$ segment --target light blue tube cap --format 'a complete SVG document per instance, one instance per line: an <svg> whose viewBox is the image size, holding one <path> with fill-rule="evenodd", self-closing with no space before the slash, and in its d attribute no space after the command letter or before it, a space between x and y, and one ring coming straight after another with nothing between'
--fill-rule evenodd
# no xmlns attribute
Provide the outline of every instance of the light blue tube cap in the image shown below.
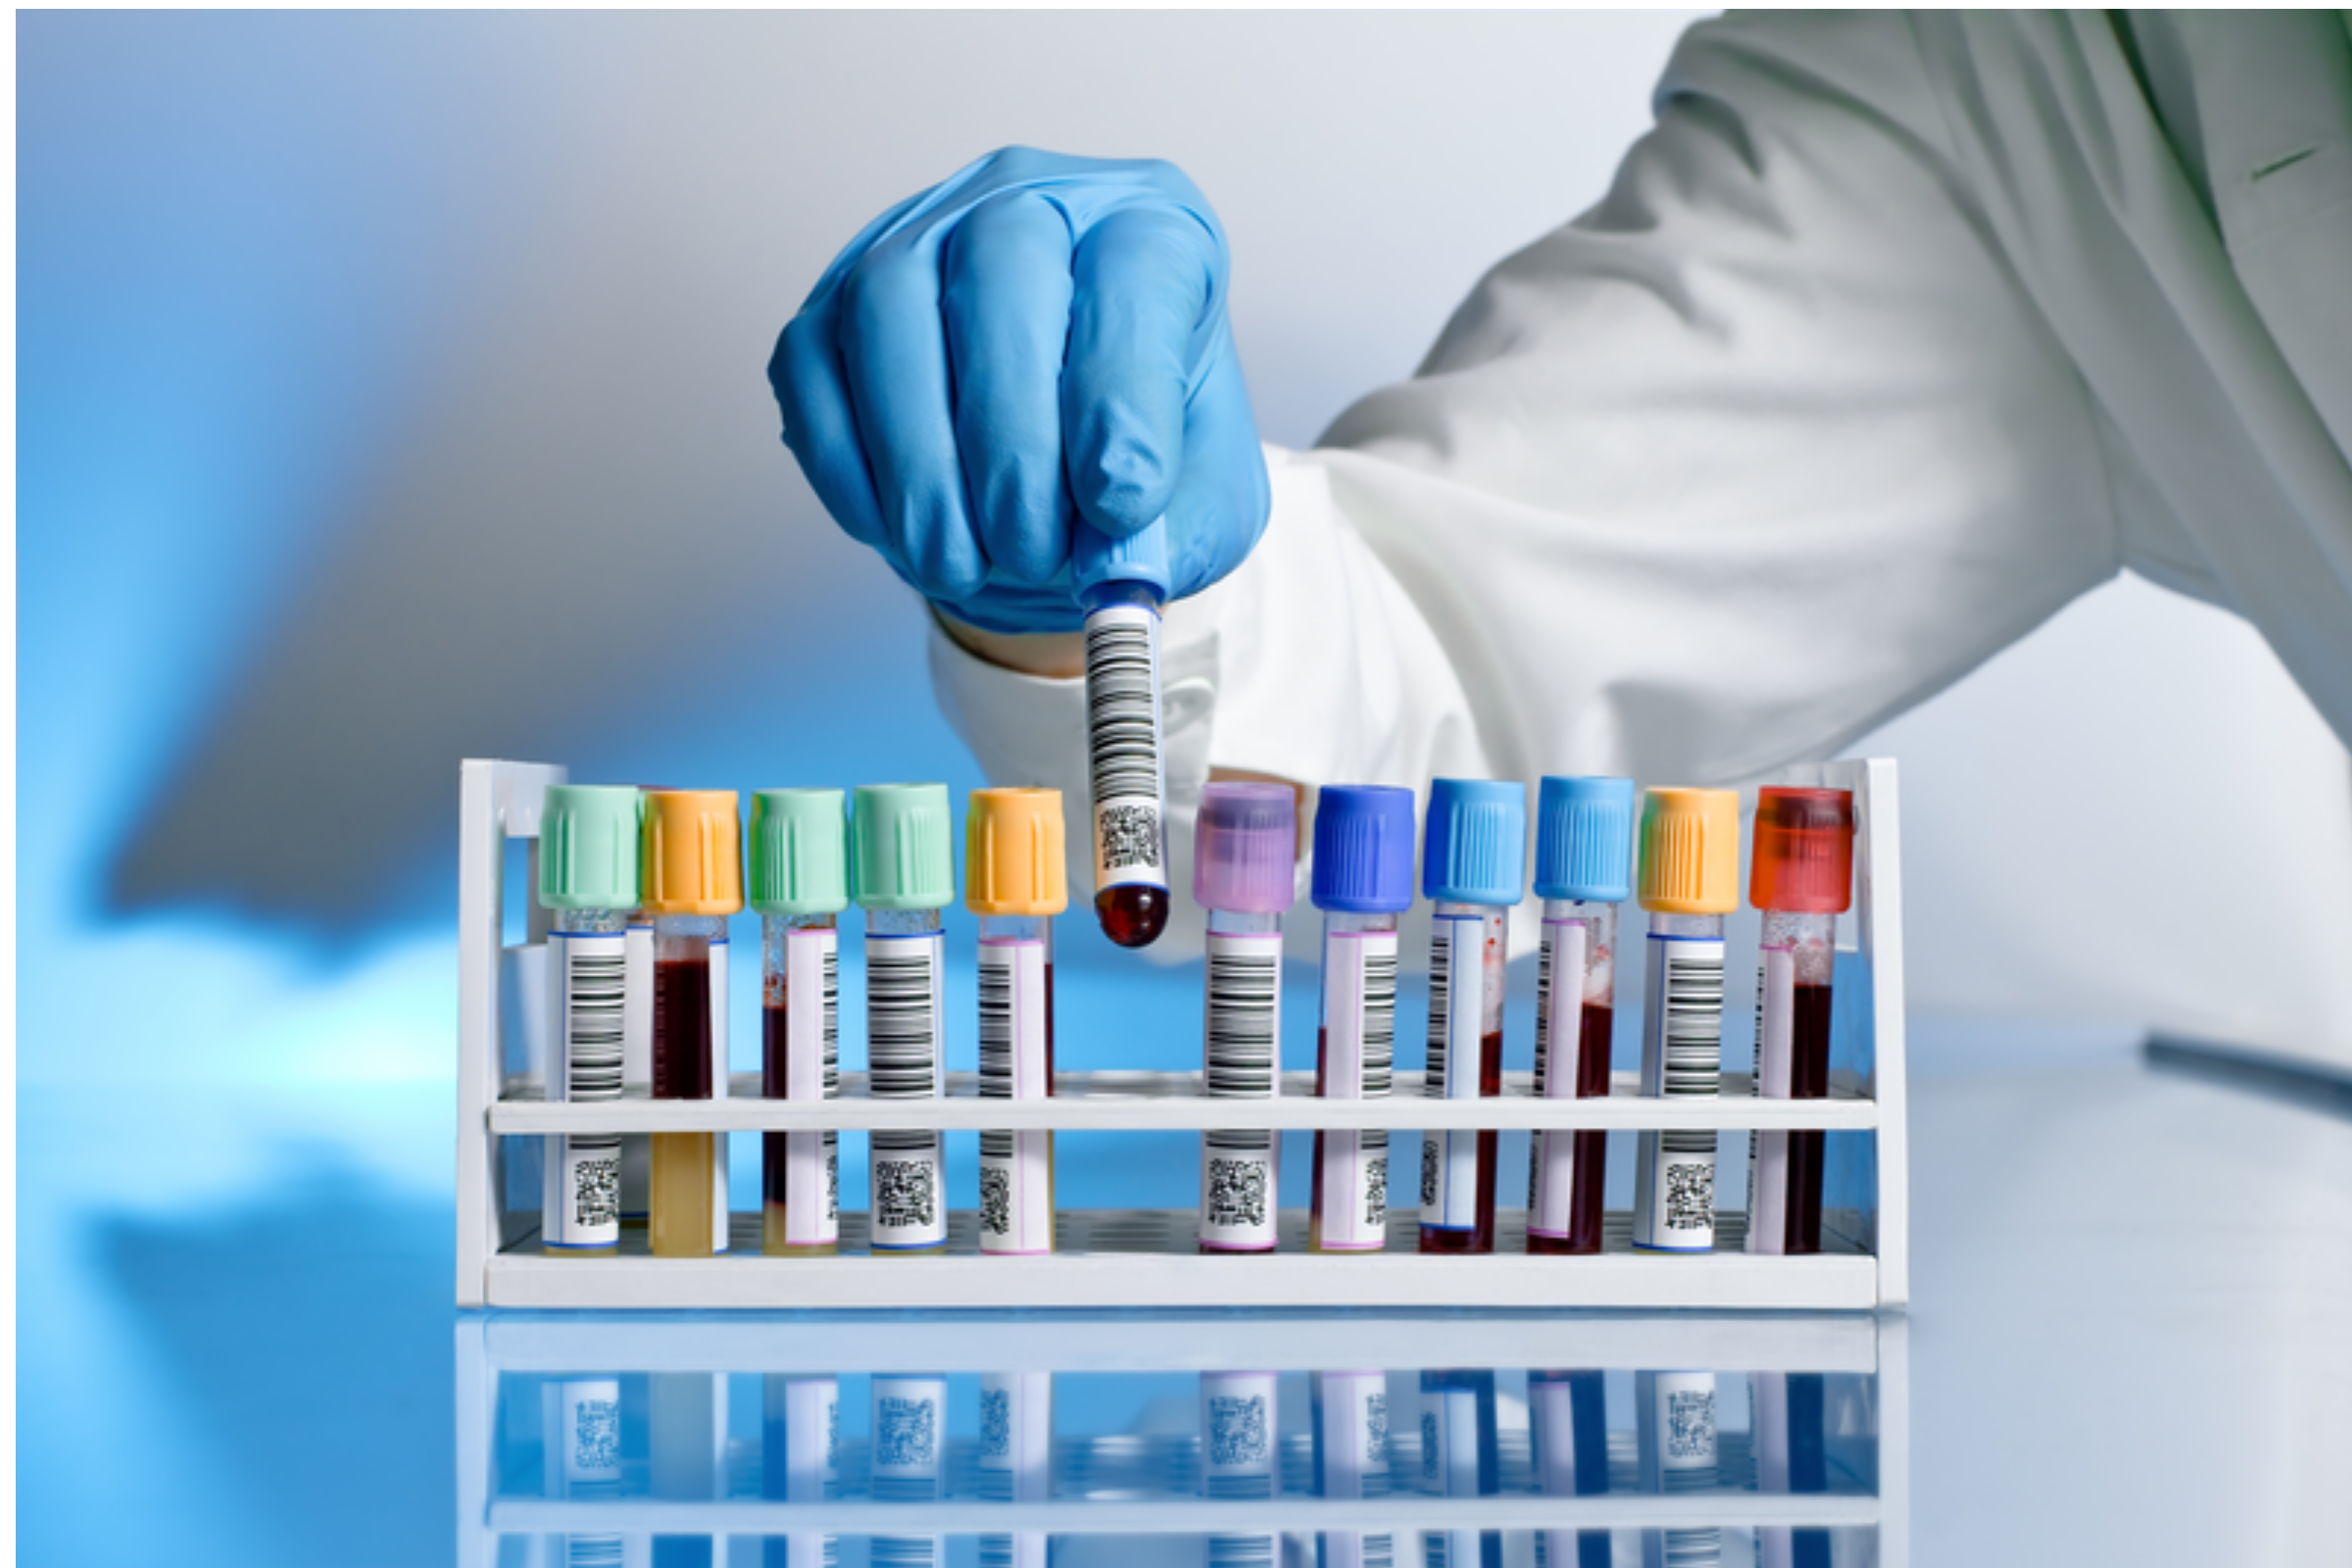
<svg viewBox="0 0 2352 1568"><path fill-rule="evenodd" d="M1540 784L1534 890L1541 898L1591 902L1621 903L1631 897L1636 788L1627 778L1545 776Z"/></svg>
<svg viewBox="0 0 2352 1568"><path fill-rule="evenodd" d="M1425 829L1422 883L1424 896L1429 900L1494 906L1516 906L1526 892L1526 789L1515 781L1434 779Z"/></svg>
<svg viewBox="0 0 2352 1568"><path fill-rule="evenodd" d="M1135 582L1149 585L1164 600L1172 583L1166 540L1166 526L1164 517L1124 538L1114 538L1090 525L1080 524L1073 545L1073 581L1081 592L1108 582Z"/></svg>

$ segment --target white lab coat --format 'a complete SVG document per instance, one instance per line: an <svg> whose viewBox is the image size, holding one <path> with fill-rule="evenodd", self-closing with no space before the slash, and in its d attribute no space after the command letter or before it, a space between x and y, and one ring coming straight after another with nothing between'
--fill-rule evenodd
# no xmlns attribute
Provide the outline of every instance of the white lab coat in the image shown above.
<svg viewBox="0 0 2352 1568"><path fill-rule="evenodd" d="M1600 206L1495 267L1457 312L1417 375L1347 410L1311 453L1270 451L1273 519L1258 550L1226 582L1169 612L1165 666L1173 847L1184 875L1193 803L1211 763L1317 783L1608 772L1655 783L1731 783L1839 749L1957 679L2123 566L2241 614L2258 626L2339 736L2352 736L2352 49L2337 12L2144 18L2137 36L2187 151L2177 156L2109 22L2100 15L1761 15L1702 24L1683 39L1657 91L1657 127L1632 149ZM1084 803L1081 688L994 669L935 635L931 662L942 707L995 780L1052 783ZM2200 162L2217 213L2209 217L2182 158ZM1073 889L1092 886L1074 820Z"/></svg>

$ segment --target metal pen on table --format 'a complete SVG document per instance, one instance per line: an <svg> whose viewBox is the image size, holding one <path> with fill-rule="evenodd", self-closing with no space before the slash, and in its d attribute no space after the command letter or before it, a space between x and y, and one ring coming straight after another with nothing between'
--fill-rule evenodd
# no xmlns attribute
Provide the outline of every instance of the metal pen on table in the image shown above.
<svg viewBox="0 0 2352 1568"><path fill-rule="evenodd" d="M1544 902L1538 1002L1535 1093L1540 1099L1604 1098L1609 1094L1618 906L1631 896L1634 786L1627 778L1544 778L1540 787L1535 887ZM1532 1136L1526 1250L1540 1254L1592 1254L1601 1250L1607 1136L1602 1129L1539 1130Z"/></svg>
<svg viewBox="0 0 2352 1568"><path fill-rule="evenodd" d="M1324 912L1316 1094L1330 1100L1386 1100L1392 1089L1399 916L1412 903L1415 811L1414 792L1396 787L1331 785L1320 789L1315 814L1311 900ZM1313 1142L1308 1250L1321 1252L1374 1252L1386 1248L1390 1139L1387 1130L1317 1130Z"/></svg>
<svg viewBox="0 0 2352 1568"><path fill-rule="evenodd" d="M966 906L980 918L978 966L980 1096L984 1099L1042 1100L1053 1095L1054 1042L1053 917L1067 906L1061 794L1052 789L1004 788L973 791L967 804ZM979 1241L982 1252L1014 1255L1051 1253L1054 1249L1054 1136L1051 1131L982 1131L981 1139Z"/></svg>
<svg viewBox="0 0 2352 1568"><path fill-rule="evenodd" d="M1757 994L1755 1092L1760 1098L1815 1100L1828 1096L1837 916L1850 906L1854 821L1851 791L1767 787L1759 792L1751 859L1750 902L1762 914ZM1817 1253L1821 1245L1825 1132L1757 1130L1750 1135L1747 1251L1766 1255Z"/></svg>
<svg viewBox="0 0 2352 1568"><path fill-rule="evenodd" d="M762 1093L765 1098L798 1101L832 1100L839 1096L838 915L847 906L845 797L838 789L755 791L751 815L750 899L762 926ZM835 1255L839 1240L838 1132L827 1129L763 1134L763 1250L768 1256Z"/></svg>
<svg viewBox="0 0 2352 1568"><path fill-rule="evenodd" d="M539 854L538 903L555 913L548 964L555 991L551 1034L555 1053L547 1070L546 1098L555 1102L612 1102L622 1099L627 1001L625 936L628 914L639 899L639 837L643 805L634 787L560 785L545 790ZM557 1254L609 1254L617 1251L621 1222L622 1137L608 1133L549 1137L545 1156L541 1236L545 1250Z"/></svg>
<svg viewBox="0 0 2352 1568"><path fill-rule="evenodd" d="M1103 934L1123 949L1147 947L1162 933L1171 907L1167 869L1160 664L1161 610L1170 586L1164 520L1156 520L1135 535L1117 540L1081 524L1073 557L1074 578L1083 608L1091 808L1096 883L1095 907Z"/></svg>
<svg viewBox="0 0 2352 1568"><path fill-rule="evenodd" d="M947 786L936 783L859 785L852 796L853 895L865 913L864 964L869 1093L876 1100L939 1099L945 1092L945 938L941 912L954 899L953 819ZM948 1235L944 1134L936 1130L875 1130L868 1135L870 1191L869 1243L876 1257L944 1250Z"/></svg>
<svg viewBox="0 0 2352 1568"><path fill-rule="evenodd" d="M1434 779L1424 840L1422 891L1433 903L1426 1093L1431 1099L1495 1098L1500 1094L1508 949L1507 911L1522 900L1526 884L1526 792L1516 781ZM1423 1148L1419 1250L1424 1253L1486 1253L1494 1250L1495 1184L1500 1133L1490 1128L1427 1133Z"/></svg>
<svg viewBox="0 0 2352 1568"><path fill-rule="evenodd" d="M655 923L654 1099L659 1100L722 1100L728 1094L727 916L743 908L739 807L733 791L658 790L646 793L642 880L643 908ZM660 1256L709 1256L729 1250L726 1136L723 1133L657 1133L652 1137L651 1250Z"/></svg>
<svg viewBox="0 0 2352 1568"><path fill-rule="evenodd" d="M1203 1038L1203 1090L1211 1098L1269 1099L1279 1095L1284 913L1295 901L1298 858L1296 794L1285 785L1230 783L1205 786L1197 817L1193 891L1207 919ZM1203 1132L1199 1241L1202 1252L1268 1252L1277 1247L1279 1135L1270 1130Z"/></svg>
<svg viewBox="0 0 2352 1568"><path fill-rule="evenodd" d="M1738 905L1739 795L1729 790L1654 788L1646 791L1641 824L1639 897L1649 917L1645 958L1642 1093L1671 1100L1713 1099L1719 1092L1725 950L1723 917ZM1713 1250L1717 1132L1706 1130L1644 1129L1638 1135L1633 1246L1643 1250L1705 1251Z"/></svg>

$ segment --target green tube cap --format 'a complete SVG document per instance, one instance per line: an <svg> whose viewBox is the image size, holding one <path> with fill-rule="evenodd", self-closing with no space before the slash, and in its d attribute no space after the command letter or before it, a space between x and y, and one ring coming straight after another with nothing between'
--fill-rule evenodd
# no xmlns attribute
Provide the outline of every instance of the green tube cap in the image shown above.
<svg viewBox="0 0 2352 1568"><path fill-rule="evenodd" d="M942 908L954 901L953 826L948 788L943 784L861 785L855 790L852 820L854 874L857 902L867 910Z"/></svg>
<svg viewBox="0 0 2352 1568"><path fill-rule="evenodd" d="M839 789L790 789L756 791L752 796L749 904L762 914L803 915L836 913L848 906L845 796Z"/></svg>
<svg viewBox="0 0 2352 1568"><path fill-rule="evenodd" d="M539 861L538 903L550 909L633 909L640 904L640 828L643 810L641 790L631 786L553 785L544 792Z"/></svg>

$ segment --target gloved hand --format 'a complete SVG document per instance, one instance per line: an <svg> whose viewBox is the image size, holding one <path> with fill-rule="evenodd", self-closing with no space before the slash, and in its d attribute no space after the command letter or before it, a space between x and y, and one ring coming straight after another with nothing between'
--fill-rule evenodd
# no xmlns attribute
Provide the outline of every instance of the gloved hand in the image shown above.
<svg viewBox="0 0 2352 1568"><path fill-rule="evenodd" d="M1263 532L1270 505L1267 479L1225 312L1229 257L1212 210L1184 174L1163 162L1089 160L1013 147L991 155L879 217L836 258L779 340L767 371L782 413L784 439L836 521L951 616L998 632L1072 631L1083 619L1069 570L1074 527L1083 522L1121 538L1165 515L1173 595L1196 593L1233 570Z"/></svg>

